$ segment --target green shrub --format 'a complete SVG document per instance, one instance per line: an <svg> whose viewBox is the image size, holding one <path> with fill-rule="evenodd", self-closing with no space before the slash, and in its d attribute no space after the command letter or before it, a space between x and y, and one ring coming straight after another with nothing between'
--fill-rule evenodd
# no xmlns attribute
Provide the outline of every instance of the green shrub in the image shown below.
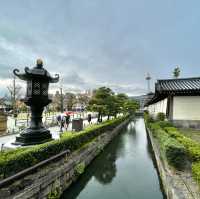
<svg viewBox="0 0 200 199"><path fill-rule="evenodd" d="M173 138L174 138L186 148L189 158L193 161L200 161L200 144L197 142L187 137L186 137L182 134L175 128L171 127L166 127L165 129L168 134Z"/></svg>
<svg viewBox="0 0 200 199"><path fill-rule="evenodd" d="M85 163L83 162L80 163L75 166L75 175L78 176L84 173L85 169Z"/></svg>
<svg viewBox="0 0 200 199"><path fill-rule="evenodd" d="M170 123L160 122L154 122L156 123L152 123L149 125L152 133L154 137L158 140L160 147L161 152L165 155L166 158L168 163L177 169L180 170L184 169L185 164L187 160L187 155L185 147L163 129L161 126L166 126L171 125Z"/></svg>
<svg viewBox="0 0 200 199"><path fill-rule="evenodd" d="M173 128L173 126L171 122L167 121L157 121L159 122L155 122L162 128L167 128L165 127L172 128Z"/></svg>
<svg viewBox="0 0 200 199"><path fill-rule="evenodd" d="M173 127L173 125L168 122L166 122L168 123L162 121L158 122L150 123L149 126L152 132L154 137L158 138L160 145L161 152L163 153L163 150L168 162L168 163L172 165L176 168L180 170L184 169L184 166L188 158L192 161L192 171L194 179L200 184L200 144L194 140L191 139L183 135L177 128Z"/></svg>
<svg viewBox="0 0 200 199"><path fill-rule="evenodd" d="M149 111L148 110L144 110L144 114L149 114Z"/></svg>
<svg viewBox="0 0 200 199"><path fill-rule="evenodd" d="M144 115L144 119L147 124L155 122L154 121L154 120L152 116L147 112L145 112Z"/></svg>
<svg viewBox="0 0 200 199"><path fill-rule="evenodd" d="M200 146L194 146L196 145L189 147L188 149L189 155L193 162L194 161L200 161Z"/></svg>
<svg viewBox="0 0 200 199"><path fill-rule="evenodd" d="M71 151L73 151L77 149L87 142L89 142L97 136L107 131L111 130L127 118L128 117L119 117L121 118L114 119L99 125L95 125L94 127L90 127L82 131L77 133L73 133L72 135L68 136L64 136L59 140L55 140L39 145L33 147L29 147L13 150L6 152L1 153L0 158L0 174L1 178L5 178L14 174L22 170L32 166L37 163L44 160L49 158L63 151L68 149Z"/></svg>
<svg viewBox="0 0 200 199"><path fill-rule="evenodd" d="M163 130L161 129L157 131L157 138L158 138L160 143L163 150L165 149L165 145L164 144L166 141L167 140L170 138L169 135Z"/></svg>
<svg viewBox="0 0 200 199"><path fill-rule="evenodd" d="M152 131L157 131L155 130L161 129L161 128L158 123L151 123L150 122L149 127Z"/></svg>
<svg viewBox="0 0 200 199"><path fill-rule="evenodd" d="M158 131L162 129L161 128L157 123L151 123L150 122L149 127L154 137L157 137Z"/></svg>
<svg viewBox="0 0 200 199"><path fill-rule="evenodd" d="M193 177L197 182L200 186L200 162L196 162L192 164L192 173Z"/></svg>
<svg viewBox="0 0 200 199"><path fill-rule="evenodd" d="M164 113L160 112L158 114L157 112L156 120L159 121L164 121L166 117Z"/></svg>
<svg viewBox="0 0 200 199"><path fill-rule="evenodd" d="M176 139L179 138L183 138L184 137L181 133L180 135L180 131L179 133L175 127L164 127L164 129L169 135L170 136Z"/></svg>
<svg viewBox="0 0 200 199"><path fill-rule="evenodd" d="M180 170L184 169L185 164L186 166L187 158L187 154L184 146L177 141L176 139L172 138L168 138L164 143L165 152L168 163L173 166L177 169Z"/></svg>

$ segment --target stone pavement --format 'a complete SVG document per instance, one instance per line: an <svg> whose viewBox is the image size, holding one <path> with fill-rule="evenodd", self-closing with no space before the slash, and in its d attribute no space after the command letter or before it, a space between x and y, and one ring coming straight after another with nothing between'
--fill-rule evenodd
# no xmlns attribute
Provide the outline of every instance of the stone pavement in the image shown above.
<svg viewBox="0 0 200 199"><path fill-rule="evenodd" d="M0 146L1 148L3 143L3 147L8 148L16 148L16 146L11 144L12 143L15 141L15 137L19 135L20 134L11 134L13 135L8 135L0 137ZM60 133L60 128L59 126L56 126L48 128L50 131L52 135L52 138L55 139L59 139L60 137L61 131ZM89 125L88 121L86 120L83 121L83 126L85 127ZM72 130L72 124L70 121L70 123L67 130L70 131ZM97 118L93 118L92 120L92 124L97 123ZM106 120L106 117L104 117L103 120ZM65 130L63 127L63 131Z"/></svg>

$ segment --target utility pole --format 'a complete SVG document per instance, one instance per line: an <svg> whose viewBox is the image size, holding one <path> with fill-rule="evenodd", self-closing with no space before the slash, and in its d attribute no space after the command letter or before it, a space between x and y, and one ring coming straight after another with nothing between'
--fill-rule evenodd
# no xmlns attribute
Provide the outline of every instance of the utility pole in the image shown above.
<svg viewBox="0 0 200 199"><path fill-rule="evenodd" d="M151 90L150 86L150 83L151 77L149 73L147 73L147 75L145 79L147 80L147 86L148 92L149 94Z"/></svg>
<svg viewBox="0 0 200 199"><path fill-rule="evenodd" d="M13 97L12 101L13 99L12 105L13 103L13 112L15 123L15 127L17 123L17 117L16 102L16 78L14 75L13 82Z"/></svg>
<svg viewBox="0 0 200 199"><path fill-rule="evenodd" d="M15 111L16 107L16 78L14 75L13 82L13 111L15 115L15 113L16 109Z"/></svg>
<svg viewBox="0 0 200 199"><path fill-rule="evenodd" d="M63 103L63 89L64 88L60 87L60 107L62 114L64 110Z"/></svg>
<svg viewBox="0 0 200 199"><path fill-rule="evenodd" d="M26 119L27 121L26 120L27 124L27 128L29 124L29 107L27 105L27 113L26 117L27 115Z"/></svg>
<svg viewBox="0 0 200 199"><path fill-rule="evenodd" d="M60 84L60 110L62 114L64 111L64 104L63 100L64 102L63 91L63 79L61 79Z"/></svg>

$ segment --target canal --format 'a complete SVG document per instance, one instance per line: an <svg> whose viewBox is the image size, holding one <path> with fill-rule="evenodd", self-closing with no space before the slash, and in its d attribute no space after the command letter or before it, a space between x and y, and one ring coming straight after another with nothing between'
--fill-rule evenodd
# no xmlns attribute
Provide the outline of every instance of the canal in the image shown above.
<svg viewBox="0 0 200 199"><path fill-rule="evenodd" d="M164 198L160 187L158 175L153 163L151 148L148 142L143 118L139 117L130 122L122 131L104 150L92 163L86 170L84 174L79 178L77 182L72 185L69 189L65 191L61 198L66 199L76 199L74 198L83 199L160 199Z"/></svg>

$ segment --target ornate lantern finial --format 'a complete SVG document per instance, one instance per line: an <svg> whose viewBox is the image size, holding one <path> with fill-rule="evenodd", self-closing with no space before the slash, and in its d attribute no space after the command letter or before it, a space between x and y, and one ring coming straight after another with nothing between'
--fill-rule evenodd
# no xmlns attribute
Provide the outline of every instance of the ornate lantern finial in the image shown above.
<svg viewBox="0 0 200 199"><path fill-rule="evenodd" d="M43 68L43 63L42 59L38 58L40 59L37 59L36 64L36 68L40 69Z"/></svg>

